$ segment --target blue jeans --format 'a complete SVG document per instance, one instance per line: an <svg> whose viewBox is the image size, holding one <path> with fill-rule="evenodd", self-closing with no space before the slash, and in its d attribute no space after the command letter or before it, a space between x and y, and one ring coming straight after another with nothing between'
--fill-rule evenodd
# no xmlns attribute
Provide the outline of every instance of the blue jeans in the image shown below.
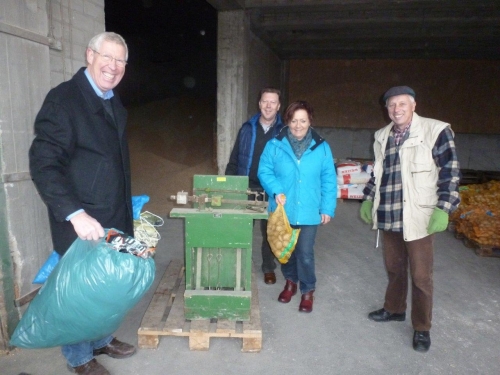
<svg viewBox="0 0 500 375"><path fill-rule="evenodd" d="M87 341L75 344L62 346L61 349L62 353L68 362L69 366L74 367L80 366L90 361L94 358L93 350L102 348L108 345L112 341L113 337L111 335L96 341Z"/></svg>
<svg viewBox="0 0 500 375"><path fill-rule="evenodd" d="M297 229L301 229L295 249L287 263L280 265L284 278L295 283L300 283L299 287L302 294L315 290L316 278L315 273L314 250L315 237L317 232L318 225L300 225L298 226L292 225L292 228Z"/></svg>

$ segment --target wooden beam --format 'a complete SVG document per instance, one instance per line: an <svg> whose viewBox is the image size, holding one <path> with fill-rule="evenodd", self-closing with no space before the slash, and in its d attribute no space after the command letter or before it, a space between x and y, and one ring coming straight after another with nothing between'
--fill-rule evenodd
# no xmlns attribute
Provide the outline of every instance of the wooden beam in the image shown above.
<svg viewBox="0 0 500 375"><path fill-rule="evenodd" d="M0 22L0 32L8 34L34 42L48 46L52 49L60 51L62 50L61 42L52 38L47 37L25 29L2 22Z"/></svg>
<svg viewBox="0 0 500 375"><path fill-rule="evenodd" d="M31 301L38 293L38 292L41 287L39 287L35 289L21 297L15 300L14 303L16 307L20 307Z"/></svg>

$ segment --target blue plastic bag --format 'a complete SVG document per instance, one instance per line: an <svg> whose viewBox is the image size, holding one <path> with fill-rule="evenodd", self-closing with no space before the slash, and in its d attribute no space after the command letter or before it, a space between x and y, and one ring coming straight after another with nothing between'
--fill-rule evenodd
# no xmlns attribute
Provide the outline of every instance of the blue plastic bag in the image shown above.
<svg viewBox="0 0 500 375"><path fill-rule="evenodd" d="M154 279L155 267L153 258L144 259L127 253L121 253L111 248L104 238L97 241L85 241L77 238L59 262L29 306L15 330L10 341L11 345L23 348L46 348L100 339L116 331L126 315L136 304L150 287Z"/></svg>
<svg viewBox="0 0 500 375"><path fill-rule="evenodd" d="M139 220L141 211L145 203L149 202L150 199L148 195L142 195L138 196L132 196L133 220Z"/></svg>
<svg viewBox="0 0 500 375"><path fill-rule="evenodd" d="M42 266L35 277L32 283L35 284L43 284L47 279L50 274L56 266L60 259L60 255L54 250L50 255L46 261Z"/></svg>

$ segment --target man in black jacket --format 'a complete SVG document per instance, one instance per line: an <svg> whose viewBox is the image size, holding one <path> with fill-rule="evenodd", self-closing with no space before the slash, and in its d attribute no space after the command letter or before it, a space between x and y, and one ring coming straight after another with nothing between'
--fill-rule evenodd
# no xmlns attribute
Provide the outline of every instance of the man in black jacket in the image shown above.
<svg viewBox="0 0 500 375"><path fill-rule="evenodd" d="M263 88L260 93L259 107L260 111L243 124L239 132L224 174L229 175L249 176L249 188L255 191L264 191L257 176L259 161L265 145L272 138L279 133L283 126L281 118L278 112L280 107L280 91L273 88ZM267 220L261 220L260 224L263 240L261 248L262 254L262 270L264 274L264 280L266 284L273 284L276 282L275 271L276 265L273 254L267 240Z"/></svg>
<svg viewBox="0 0 500 375"><path fill-rule="evenodd" d="M124 76L128 52L127 44L120 35L108 31L95 36L89 43L86 52L87 67L79 70L72 79L59 85L49 92L35 120L35 136L29 152L30 168L31 175L40 195L47 206L54 249L62 256L77 237L86 240L96 240L104 236L104 228L116 228L133 236L133 222L131 202L130 163L125 130L127 113L114 89ZM66 359L70 370L79 374L105 375L110 373L93 358L101 353L114 358L127 358L135 353L135 347L119 341L110 335L97 341L62 346L62 352Z"/></svg>

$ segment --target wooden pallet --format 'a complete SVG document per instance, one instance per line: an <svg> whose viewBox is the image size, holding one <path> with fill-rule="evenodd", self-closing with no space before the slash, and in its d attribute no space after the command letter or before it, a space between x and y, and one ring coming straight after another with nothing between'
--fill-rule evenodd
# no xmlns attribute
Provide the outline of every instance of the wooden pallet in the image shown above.
<svg viewBox="0 0 500 375"><path fill-rule="evenodd" d="M494 180L500 180L500 172L496 171L470 170L472 169L461 169L462 175L460 179L460 185L480 184L488 182Z"/></svg>
<svg viewBox="0 0 500 375"><path fill-rule="evenodd" d="M500 248L498 247L483 245L467 237L463 234L456 231L455 223L450 223L448 226L448 230L454 233L455 238L461 240L465 246L474 250L477 255L484 257L500 257Z"/></svg>
<svg viewBox="0 0 500 375"><path fill-rule="evenodd" d="M484 257L496 257L500 258L500 248L486 247L482 246L474 249L477 255Z"/></svg>
<svg viewBox="0 0 500 375"><path fill-rule="evenodd" d="M474 250L477 255L484 257L500 257L500 248L491 246L484 245L480 244L475 241L468 238L464 236L462 236L462 240L465 246Z"/></svg>
<svg viewBox="0 0 500 375"><path fill-rule="evenodd" d="M242 338L242 352L260 352L262 345L262 333L257 285L253 274L252 277L251 321L245 322L219 319L187 321L184 316L184 305L185 275L182 260L173 260L169 264L144 316L138 331L138 342L139 348L148 349L156 349L159 344L159 336L189 336L189 350L208 350L210 337L235 338Z"/></svg>

